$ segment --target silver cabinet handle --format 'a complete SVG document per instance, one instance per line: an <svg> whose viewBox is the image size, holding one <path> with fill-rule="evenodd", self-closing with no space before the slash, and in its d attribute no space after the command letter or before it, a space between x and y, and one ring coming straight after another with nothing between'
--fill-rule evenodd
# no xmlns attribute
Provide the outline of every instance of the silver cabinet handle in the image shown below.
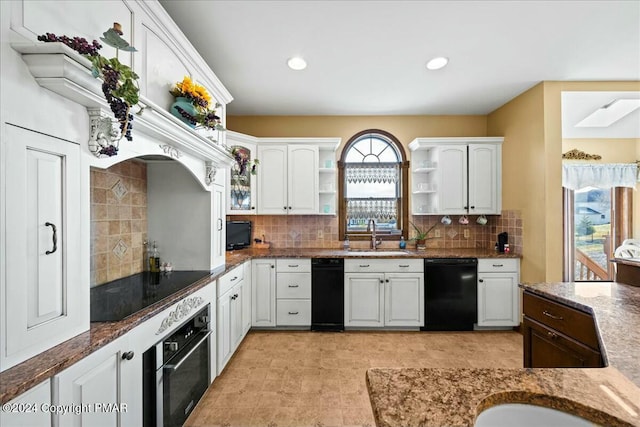
<svg viewBox="0 0 640 427"><path fill-rule="evenodd" d="M544 312L543 310L543 314L546 316L556 320L564 320L562 316L558 316L554 315L551 313L545 310Z"/></svg>
<svg viewBox="0 0 640 427"><path fill-rule="evenodd" d="M296 268L300 265L295 264L297 265L288 265L288 267L292 268Z"/></svg>
<svg viewBox="0 0 640 427"><path fill-rule="evenodd" d="M298 315L299 313L298 311L294 312L289 311L288 314L291 315Z"/></svg>
<svg viewBox="0 0 640 427"><path fill-rule="evenodd" d="M234 276L231 280L230 278L230 281L234 281L238 279L238 276Z"/></svg>
<svg viewBox="0 0 640 427"><path fill-rule="evenodd" d="M359 265L359 267L364 268L366 268L370 266L371 265Z"/></svg>
<svg viewBox="0 0 640 427"><path fill-rule="evenodd" d="M57 250L57 228L55 224L46 221L45 226L49 226L52 227L52 242L53 246L52 250L48 250L44 253L47 255L55 253Z"/></svg>
<svg viewBox="0 0 640 427"><path fill-rule="evenodd" d="M289 288L297 288L300 286L298 285L288 285Z"/></svg>
<svg viewBox="0 0 640 427"><path fill-rule="evenodd" d="M411 265L406 265L400 264L399 267L404 268L406 268L410 266Z"/></svg>
<svg viewBox="0 0 640 427"><path fill-rule="evenodd" d="M122 354L122 360L132 360L134 357L135 353L132 351L127 351Z"/></svg>
<svg viewBox="0 0 640 427"><path fill-rule="evenodd" d="M493 264L493 267L502 267L505 265L501 264Z"/></svg>

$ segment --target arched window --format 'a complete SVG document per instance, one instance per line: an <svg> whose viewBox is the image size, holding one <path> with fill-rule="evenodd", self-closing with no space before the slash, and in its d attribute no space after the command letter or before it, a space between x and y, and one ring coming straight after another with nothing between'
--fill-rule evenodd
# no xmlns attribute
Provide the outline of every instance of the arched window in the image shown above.
<svg viewBox="0 0 640 427"><path fill-rule="evenodd" d="M366 130L355 135L347 143L343 151L339 165L340 197L340 238L344 239L346 235L355 240L369 238L368 225L371 219L375 220L377 234L386 240L398 239L402 235L407 238L406 225L408 220L407 197L408 164L401 144L392 134L381 130Z"/></svg>

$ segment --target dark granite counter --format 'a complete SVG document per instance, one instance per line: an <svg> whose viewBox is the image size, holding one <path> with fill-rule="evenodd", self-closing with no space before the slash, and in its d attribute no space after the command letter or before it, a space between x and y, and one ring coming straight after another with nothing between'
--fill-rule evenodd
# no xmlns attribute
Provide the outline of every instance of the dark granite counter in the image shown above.
<svg viewBox="0 0 640 427"><path fill-rule="evenodd" d="M526 403L550 407L580 416L601 425L640 425L640 288L617 283L602 282L598 283L557 283L523 284L521 288L594 314L606 367L597 369L370 369L367 373L367 382L377 426L431 425L436 426L473 425L478 414L489 407L504 403Z"/></svg>
<svg viewBox="0 0 640 427"><path fill-rule="evenodd" d="M120 321L91 323L89 330L46 351L18 365L0 373L0 403L5 403L32 387L53 376L144 322L189 295L215 280L226 272L248 260L255 258L295 258L328 257L357 258L370 256L360 250L345 251L334 249L310 248L280 249L249 249L226 252L226 265L205 278ZM375 255L386 258L412 258L441 257L518 258L517 254L501 254L491 250L475 249L430 249L419 251L409 249L403 255ZM377 249L383 253L389 251L398 251L398 249Z"/></svg>

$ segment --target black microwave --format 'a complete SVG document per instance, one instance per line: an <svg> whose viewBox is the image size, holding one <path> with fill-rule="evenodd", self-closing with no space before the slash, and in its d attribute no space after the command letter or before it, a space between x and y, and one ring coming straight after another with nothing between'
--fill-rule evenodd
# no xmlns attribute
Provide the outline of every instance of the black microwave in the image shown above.
<svg viewBox="0 0 640 427"><path fill-rule="evenodd" d="M227 221L226 226L226 250L242 249L251 246L251 221Z"/></svg>

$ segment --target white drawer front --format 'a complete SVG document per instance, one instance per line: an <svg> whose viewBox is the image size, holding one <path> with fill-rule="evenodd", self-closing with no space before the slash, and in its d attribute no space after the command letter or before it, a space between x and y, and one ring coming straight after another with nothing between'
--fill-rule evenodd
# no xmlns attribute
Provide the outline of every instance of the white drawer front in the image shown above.
<svg viewBox="0 0 640 427"><path fill-rule="evenodd" d="M389 272L423 272L423 259L409 259L405 258L393 259L367 258L361 258L357 259L345 259L344 270L346 273L353 272L380 272L384 273Z"/></svg>
<svg viewBox="0 0 640 427"><path fill-rule="evenodd" d="M276 295L278 299L282 298L287 299L307 299L311 298L311 273L277 273L277 291Z"/></svg>
<svg viewBox="0 0 640 427"><path fill-rule="evenodd" d="M311 272L311 260L308 258L295 258L291 259L276 259L276 272Z"/></svg>
<svg viewBox="0 0 640 427"><path fill-rule="evenodd" d="M295 300L277 299L276 317L276 322L277 326L311 326L311 299L301 300Z"/></svg>
<svg viewBox="0 0 640 427"><path fill-rule="evenodd" d="M485 259L478 259L478 272L518 272L519 259L515 258L489 258Z"/></svg>
<svg viewBox="0 0 640 427"><path fill-rule="evenodd" d="M228 272L218 279L218 288L217 297L219 297L225 293L229 290L234 286L239 283L243 280L244 270L243 265L239 265Z"/></svg>

